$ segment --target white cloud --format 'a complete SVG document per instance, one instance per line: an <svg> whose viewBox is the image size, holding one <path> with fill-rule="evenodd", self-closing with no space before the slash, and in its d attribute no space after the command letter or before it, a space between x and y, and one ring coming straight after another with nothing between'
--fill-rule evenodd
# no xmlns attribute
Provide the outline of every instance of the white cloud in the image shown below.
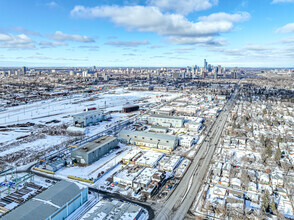
<svg viewBox="0 0 294 220"><path fill-rule="evenodd" d="M247 12L241 12L234 14L229 14L222 12L218 13L215 13L208 16L203 16L198 18L198 20L205 22L209 22L226 21L232 23L237 23L246 21L250 19L250 14Z"/></svg>
<svg viewBox="0 0 294 220"><path fill-rule="evenodd" d="M286 59L293 57L293 48L289 47L289 45L285 46L280 45L278 46L266 45L248 44L243 47L239 48L228 48L230 49L224 48L208 48L208 51L217 52L221 53L223 55L233 58L245 59L250 60L262 60L261 64L263 64L269 61L270 65L268 66L271 66L277 60L281 60L281 58ZM242 60L239 61L242 63Z"/></svg>
<svg viewBox="0 0 294 220"><path fill-rule="evenodd" d="M0 34L0 41L6 42L9 43L13 43L24 44L33 42L33 40L27 36L23 34L18 35L8 34Z"/></svg>
<svg viewBox="0 0 294 220"><path fill-rule="evenodd" d="M294 42L294 37L286 37L288 38L283 38L283 39L277 42L273 42L276 43L289 44L293 44Z"/></svg>
<svg viewBox="0 0 294 220"><path fill-rule="evenodd" d="M142 41L138 41L134 40L132 41L113 41L107 42L104 44L120 47L136 47L142 45L146 45L150 43L146 40Z"/></svg>
<svg viewBox="0 0 294 220"><path fill-rule="evenodd" d="M49 37L57 41L69 41L86 42L95 42L95 40L94 39L87 36L78 35L74 35L66 34L60 31L57 31L53 34L48 34Z"/></svg>
<svg viewBox="0 0 294 220"><path fill-rule="evenodd" d="M34 41L26 35L24 34L17 35L9 34L1 34L0 32L0 46L1 48L20 49L33 49L35 48Z"/></svg>
<svg viewBox="0 0 294 220"><path fill-rule="evenodd" d="M284 25L286 26L281 27L276 30L277 33L293 33L294 31L294 23L290 23L288 24Z"/></svg>
<svg viewBox="0 0 294 220"><path fill-rule="evenodd" d="M99 49L99 46L95 45L97 46L88 46L82 45L84 46L79 46L79 48L83 48L92 49Z"/></svg>
<svg viewBox="0 0 294 220"><path fill-rule="evenodd" d="M40 36L42 35L40 33L36 31L32 31L24 28L23 27L15 26L11 26L13 27L8 28L13 31L22 33L27 35Z"/></svg>
<svg viewBox="0 0 294 220"><path fill-rule="evenodd" d="M129 29L135 29L141 32L155 32L161 35L201 35L214 34L220 32L229 32L232 28L232 23L226 21L204 22L201 21L196 23L191 22L187 20L184 16L176 14L163 14L158 8L154 7L132 6L119 7L117 6L106 6L91 8L86 8L82 6L76 6L71 13L74 16L82 17L87 18L99 18L107 17L111 19L114 23L118 25L123 26Z"/></svg>
<svg viewBox="0 0 294 220"><path fill-rule="evenodd" d="M192 22L182 15L178 14L163 13L156 7L146 6L148 7L140 6L126 6L122 7L116 6L105 6L89 8L82 6L75 6L71 13L72 17L91 18L110 18L113 23L126 28L131 31L131 30L141 32L154 32L160 35L168 36L170 41L176 44L188 44L189 41L191 44L207 42L208 38L211 41L213 36L232 31L235 23L248 20L251 16L246 12L240 12L235 14L219 13L204 17L200 17L198 22Z"/></svg>
<svg viewBox="0 0 294 220"><path fill-rule="evenodd" d="M62 46L67 46L68 44L64 42L52 42L46 41L42 41L38 43L40 44L39 45L43 48L57 47Z"/></svg>
<svg viewBox="0 0 294 220"><path fill-rule="evenodd" d="M189 14L190 12L197 11L205 10L210 8L218 4L218 0L150 0L149 3L150 5L155 6L159 8L164 11L169 11L171 10L181 14Z"/></svg>
<svg viewBox="0 0 294 220"><path fill-rule="evenodd" d="M59 6L55 1L52 1L48 3L45 5L53 8Z"/></svg>
<svg viewBox="0 0 294 220"><path fill-rule="evenodd" d="M212 36L202 37L183 37L175 36L171 36L170 38L169 36L169 41L173 44L183 45L190 44L198 44L207 43L213 41L213 37Z"/></svg>
<svg viewBox="0 0 294 220"><path fill-rule="evenodd" d="M290 3L294 2L294 0L273 0L272 3L272 4L281 3Z"/></svg>
<svg viewBox="0 0 294 220"><path fill-rule="evenodd" d="M149 47L150 49L163 48L166 46L164 45L153 45Z"/></svg>

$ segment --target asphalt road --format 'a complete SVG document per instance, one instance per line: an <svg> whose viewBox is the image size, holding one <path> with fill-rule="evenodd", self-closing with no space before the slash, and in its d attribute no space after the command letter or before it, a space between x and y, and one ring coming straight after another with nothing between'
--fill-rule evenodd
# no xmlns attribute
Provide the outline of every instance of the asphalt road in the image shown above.
<svg viewBox="0 0 294 220"><path fill-rule="evenodd" d="M230 108L232 104L232 100L234 99L236 92L235 93L225 106L223 110L208 133L198 152L180 183L173 193L166 202L157 214L155 218L157 220L179 220L184 219L185 215L189 210L197 194L204 178L207 173L208 168L214 152L218 143L224 127L228 114Z"/></svg>

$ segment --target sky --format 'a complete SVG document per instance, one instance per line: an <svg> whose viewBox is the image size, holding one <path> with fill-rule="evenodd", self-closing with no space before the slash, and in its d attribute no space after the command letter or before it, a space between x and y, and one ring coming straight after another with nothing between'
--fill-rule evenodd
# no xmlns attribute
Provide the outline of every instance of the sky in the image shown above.
<svg viewBox="0 0 294 220"><path fill-rule="evenodd" d="M5 67L19 66L37 67L68 66L126 67L183 67L195 65L203 66L203 60L207 59L210 64L231 67L294 67L294 0L57 0L53 1L39 0L0 0L0 66Z"/></svg>

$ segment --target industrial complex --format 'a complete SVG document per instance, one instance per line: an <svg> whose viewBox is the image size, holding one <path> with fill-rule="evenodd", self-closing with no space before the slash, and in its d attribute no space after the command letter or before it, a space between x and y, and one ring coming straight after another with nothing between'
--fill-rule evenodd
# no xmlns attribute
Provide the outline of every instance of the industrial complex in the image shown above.
<svg viewBox="0 0 294 220"><path fill-rule="evenodd" d="M167 95L158 96L158 102L150 104L143 99L140 105L129 105L122 108L113 108L106 112L95 107L87 108L81 113L72 115L73 119L70 127L73 131L81 129L85 131L95 129L99 131L88 135L84 132L80 133L81 138L68 143L60 149L48 153L40 157L38 162L32 166L31 171L36 174L60 180L45 188L37 195L33 196L25 202L9 210L9 205L0 206L0 210L5 214L2 219L22 219L27 219L29 215L34 215L35 219L91 219L95 218L126 219L147 219L149 214L143 207L125 201L107 198L99 199L99 192L103 191L108 195L116 194L123 198L140 202L167 201L177 188L179 183L189 169L204 139L206 127L211 125L225 105L227 99L220 99L215 96L193 95L171 94L168 102ZM88 190L95 192L90 194ZM10 197L2 199L9 200L11 196Z"/></svg>

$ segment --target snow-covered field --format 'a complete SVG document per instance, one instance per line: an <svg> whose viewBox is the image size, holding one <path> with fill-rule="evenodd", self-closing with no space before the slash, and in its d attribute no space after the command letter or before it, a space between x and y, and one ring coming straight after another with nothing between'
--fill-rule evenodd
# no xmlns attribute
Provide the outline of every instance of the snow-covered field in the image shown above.
<svg viewBox="0 0 294 220"><path fill-rule="evenodd" d="M29 104L8 108L6 111L0 112L0 125L2 126L14 124L31 122L32 123L39 123L43 124L50 121L55 120L59 120L63 122L71 122L71 115L81 112L86 108L94 107L102 109L105 111L117 111L121 110L123 106L135 104L140 103L139 99L144 98L148 99L148 103L157 101L159 100L155 97L164 93L146 92L131 92L121 89L113 91L113 94L104 93L94 94L80 94L69 97L51 99ZM170 94L174 96L176 94Z"/></svg>

